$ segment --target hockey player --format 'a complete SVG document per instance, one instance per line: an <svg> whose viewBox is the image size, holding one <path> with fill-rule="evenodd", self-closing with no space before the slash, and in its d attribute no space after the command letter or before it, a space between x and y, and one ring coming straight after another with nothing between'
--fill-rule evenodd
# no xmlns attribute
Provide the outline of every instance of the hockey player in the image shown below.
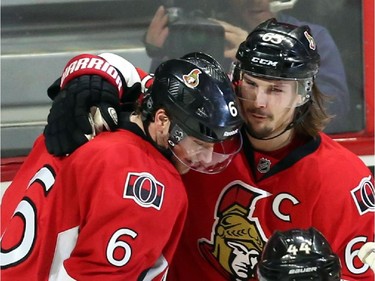
<svg viewBox="0 0 375 281"><path fill-rule="evenodd" d="M217 63L210 57L203 54L192 54L180 59L166 61L156 72L152 89L144 99L136 113L130 114L119 110L118 129L114 133L103 132L66 158L51 157L47 152L43 136L37 139L30 154L3 198L2 209L1 266L3 280L122 280L164 280L181 232L186 213L187 199L180 175L191 168L208 173L216 173L226 166L241 147L238 131L243 122L238 114L235 97L230 81ZM123 100L120 89L124 84L117 79L118 72L107 70L116 64L113 55L105 54L104 58L88 56L75 58L69 62L61 79L62 90L57 94L48 119L50 126L45 129L45 136L55 141L54 135L61 136L59 129L64 130L70 127L54 123L62 120L58 116L70 116L64 109L81 108L87 97L104 92L113 92ZM101 120L103 126L117 122L111 106L105 106L110 114L93 115L94 127L98 128L97 120ZM85 118L77 109L72 116L73 123L85 119L92 103L87 105ZM55 151L59 154L67 148L59 145ZM79 140L74 136L63 144ZM88 70L92 58L97 60ZM82 130L75 130L72 134L81 134ZM116 68L120 69L123 64L119 62ZM103 76L112 82L104 82ZM103 105L110 101L105 99ZM94 78L92 72L97 74Z"/></svg>
<svg viewBox="0 0 375 281"><path fill-rule="evenodd" d="M362 263L356 255L363 244L374 240L374 182L371 172L358 157L322 133L327 116L321 106L323 97L314 83L319 67L318 49L307 25L298 27L270 20L258 26L238 48L237 61L232 74L245 123L242 133L244 144L242 150L222 173L208 176L191 171L183 177L189 200L189 209L184 230L169 275L171 281L198 280L256 280L256 267L267 239L277 230L316 227L325 236L342 262L342 279L356 281L362 280L373 281L375 277L369 266Z"/></svg>
<svg viewBox="0 0 375 281"><path fill-rule="evenodd" d="M74 236L69 237L69 218L63 218L64 210L72 206L68 203L63 208L61 200L58 209L50 203L56 195L56 178L66 157L54 157L47 151L44 136L40 135L36 140L30 153L10 185L5 192L2 201L1 224L1 275L3 280L55 280L57 276L58 264L68 257L72 247L69 243ZM74 57L67 63L63 79L59 78L48 90L48 95L53 101L53 109L60 105L57 110L52 110L49 115L49 123L58 120L58 126L54 126L56 138L49 137L51 147L53 143L54 151L61 156L69 152L81 142L86 142L95 134L104 129L113 130L118 126L118 119L116 114L105 114L119 111L120 100L125 101L125 96L131 95L133 90L137 95L140 90L140 75L146 75L141 70L137 70L125 60L120 61L121 65L125 65L122 73L110 64L102 55L81 54ZM96 132L92 129L92 124L87 117L90 107L96 118ZM70 132L57 142L57 138L66 128ZM57 232L61 232L61 242L57 241ZM68 110L74 104L75 112ZM62 234L67 229L67 235ZM53 220L52 225L47 222ZM62 119L56 118L63 115ZM81 133L81 128L86 135Z"/></svg>
<svg viewBox="0 0 375 281"><path fill-rule="evenodd" d="M291 280L300 281L306 280L317 281L340 281L341 271L341 266L339 258L332 250L328 242L322 234L314 228L310 228L305 230L301 229L293 229L282 232L276 231L270 238L266 244L261 257L257 270L260 281L287 281Z"/></svg>

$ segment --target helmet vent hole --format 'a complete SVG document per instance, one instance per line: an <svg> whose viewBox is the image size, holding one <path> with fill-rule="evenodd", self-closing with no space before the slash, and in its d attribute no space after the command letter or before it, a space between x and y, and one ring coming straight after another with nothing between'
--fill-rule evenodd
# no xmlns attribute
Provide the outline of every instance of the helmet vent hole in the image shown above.
<svg viewBox="0 0 375 281"><path fill-rule="evenodd" d="M208 127L201 123L199 123L200 131L203 134L211 138L217 138L217 136L214 132L213 130L212 130Z"/></svg>
<svg viewBox="0 0 375 281"><path fill-rule="evenodd" d="M206 60L201 58L199 59L195 58L191 58L190 61L201 68L203 71L214 79L217 80L223 80L224 78L222 69L216 64L212 65L212 63L211 63Z"/></svg>
<svg viewBox="0 0 375 281"><path fill-rule="evenodd" d="M270 54L275 54L280 53L280 49L274 46L262 45L258 45L256 49L256 51L262 54L263 55L268 56Z"/></svg>
<svg viewBox="0 0 375 281"><path fill-rule="evenodd" d="M290 63L285 63L285 67L287 68L291 68L295 69L303 66L303 63L296 62L292 62Z"/></svg>
<svg viewBox="0 0 375 281"><path fill-rule="evenodd" d="M206 67L205 70L205 72L216 80L221 80L223 79L222 74L223 73L219 73L216 68L210 67Z"/></svg>
<svg viewBox="0 0 375 281"><path fill-rule="evenodd" d="M175 79L170 79L169 84L169 89L168 87L169 93L174 97L172 98L176 98L178 96L179 90L178 92L179 88L179 84L181 84Z"/></svg>

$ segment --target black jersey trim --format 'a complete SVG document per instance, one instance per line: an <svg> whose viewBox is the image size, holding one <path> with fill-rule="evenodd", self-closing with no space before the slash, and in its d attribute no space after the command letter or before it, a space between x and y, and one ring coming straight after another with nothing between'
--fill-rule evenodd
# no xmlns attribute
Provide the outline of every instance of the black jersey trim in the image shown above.
<svg viewBox="0 0 375 281"><path fill-rule="evenodd" d="M289 153L285 158L280 161L275 165L266 173L258 180L256 180L256 164L254 160L254 150L246 134L246 132L243 128L242 137L243 135L243 147L247 161L251 169L254 180L258 182L265 179L270 177L282 171L287 169L303 158L315 152L319 147L321 143L321 139L320 135L314 138L311 137L304 145L298 147L294 150Z"/></svg>
<svg viewBox="0 0 375 281"><path fill-rule="evenodd" d="M119 121L119 128L129 131L133 133L147 141L150 142L150 140L139 126L135 123L130 121L130 116L131 114L127 112L120 112Z"/></svg>

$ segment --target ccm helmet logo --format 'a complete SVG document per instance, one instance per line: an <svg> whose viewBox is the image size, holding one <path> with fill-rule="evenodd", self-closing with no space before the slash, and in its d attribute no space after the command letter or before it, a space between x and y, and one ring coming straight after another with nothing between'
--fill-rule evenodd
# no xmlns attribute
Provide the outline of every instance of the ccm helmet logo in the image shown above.
<svg viewBox="0 0 375 281"><path fill-rule="evenodd" d="M265 59L264 59L257 57L252 57L251 61L255 63L267 66L272 66L276 67L278 63L277 61L273 61Z"/></svg>

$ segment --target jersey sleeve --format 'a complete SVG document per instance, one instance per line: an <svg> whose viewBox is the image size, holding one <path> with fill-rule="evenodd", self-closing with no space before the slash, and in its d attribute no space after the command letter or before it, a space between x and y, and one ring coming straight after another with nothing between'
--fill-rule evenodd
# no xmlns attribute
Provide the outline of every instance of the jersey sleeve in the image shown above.
<svg viewBox="0 0 375 281"><path fill-rule="evenodd" d="M367 242L374 241L374 207L373 203L374 181L370 171L361 166L357 169L355 163L352 163L352 173L348 176L342 174L338 175L331 175L332 182L322 183L332 187L323 189L325 193L319 194L317 200L321 206L314 211L314 226L322 232L327 238L335 252L339 255L342 266L342 279L354 281L365 280L374 280L374 273L369 267L361 262L358 256L359 249Z"/></svg>
<svg viewBox="0 0 375 281"><path fill-rule="evenodd" d="M53 196L55 179L61 165L63 158L54 157L47 152L44 142L44 137L41 135L35 142L32 150L4 194L2 202L1 237L1 275L4 280L24 280L33 276L40 280L47 280L49 273L49 266L53 257L55 236L51 235L46 235L46 231L50 230L49 224L45 224L46 219L52 211L48 203Z"/></svg>

